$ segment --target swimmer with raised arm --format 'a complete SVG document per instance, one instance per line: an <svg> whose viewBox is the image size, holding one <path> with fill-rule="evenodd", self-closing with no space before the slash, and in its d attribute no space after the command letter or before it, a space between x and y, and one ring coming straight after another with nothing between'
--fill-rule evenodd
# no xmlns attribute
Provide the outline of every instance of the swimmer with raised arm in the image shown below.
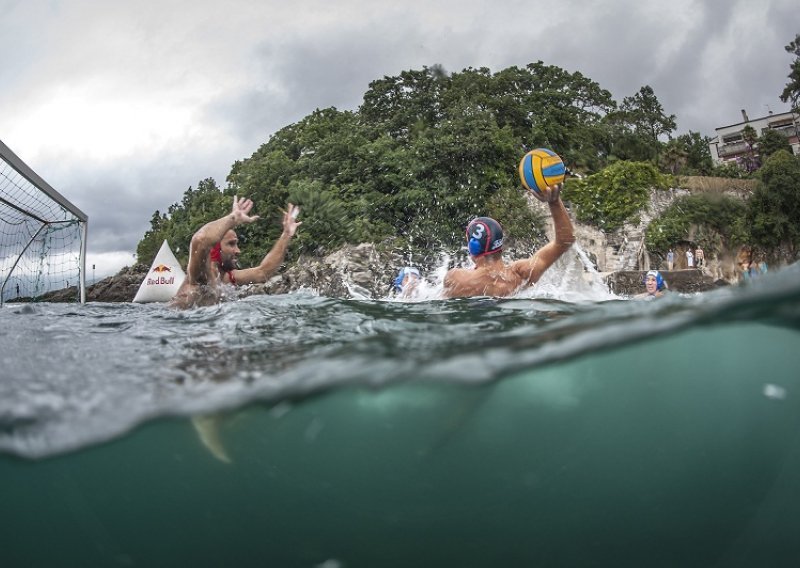
<svg viewBox="0 0 800 568"><path fill-rule="evenodd" d="M295 221L300 209L290 203L283 213L283 229L282 234L258 266L239 270L237 263L240 252L237 233L233 229L239 225L252 223L261 218L257 215L250 215L253 205L252 199L234 197L232 210L229 215L208 223L202 227L192 236L186 277L172 301L171 306L183 309L216 304L220 301L223 284L241 285L266 282L277 270L283 262L290 241L301 222Z"/></svg>
<svg viewBox="0 0 800 568"><path fill-rule="evenodd" d="M482 296L506 297L513 294L536 283L547 269L555 263L571 246L575 241L572 224L560 198L561 184L548 188L540 194L534 194L541 201L548 203L555 227L555 239L537 251L533 256L507 264L502 260L503 234L502 228L498 222L488 217L478 217L470 222L466 231L469 253L475 264L473 269L454 268L448 271L444 279L444 296L448 298Z"/></svg>

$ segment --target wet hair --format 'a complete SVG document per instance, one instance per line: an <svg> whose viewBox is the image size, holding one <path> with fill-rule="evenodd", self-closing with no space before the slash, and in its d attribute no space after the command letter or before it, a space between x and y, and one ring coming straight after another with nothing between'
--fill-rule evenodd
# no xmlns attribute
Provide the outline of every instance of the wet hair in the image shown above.
<svg viewBox="0 0 800 568"><path fill-rule="evenodd" d="M497 252L502 250L503 244L503 231L501 225L493 219L488 217L479 217L472 220L469 224L466 230L466 235L470 255L474 257L478 257Z"/></svg>

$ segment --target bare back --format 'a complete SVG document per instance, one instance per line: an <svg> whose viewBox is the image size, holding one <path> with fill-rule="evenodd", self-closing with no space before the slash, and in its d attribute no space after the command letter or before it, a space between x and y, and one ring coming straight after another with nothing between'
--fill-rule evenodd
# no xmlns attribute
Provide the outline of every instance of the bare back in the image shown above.
<svg viewBox="0 0 800 568"><path fill-rule="evenodd" d="M448 272L445 278L444 288L446 297L467 297L484 296L505 297L513 294L523 286L525 280L514 270L501 261L486 263L473 269L453 269Z"/></svg>
<svg viewBox="0 0 800 568"><path fill-rule="evenodd" d="M557 198L549 203L555 226L555 238L529 258L506 264L502 261L500 252L474 258L476 265L475 269L451 269L446 275L444 281L444 296L448 298L483 296L506 297L536 283L548 268L554 264L572 245L575 241L571 223L561 200Z"/></svg>

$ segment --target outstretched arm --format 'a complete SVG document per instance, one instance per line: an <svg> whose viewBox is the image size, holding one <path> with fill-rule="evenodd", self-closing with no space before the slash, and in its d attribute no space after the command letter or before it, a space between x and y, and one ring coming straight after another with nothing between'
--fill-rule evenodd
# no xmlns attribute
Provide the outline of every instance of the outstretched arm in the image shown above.
<svg viewBox="0 0 800 568"><path fill-rule="evenodd" d="M301 222L295 221L300 211L299 207L289 203L287 208L283 213L283 229L282 234L258 266L246 269L232 271L237 284L261 283L265 282L277 271L284 259L290 242Z"/></svg>
<svg viewBox="0 0 800 568"><path fill-rule="evenodd" d="M518 261L512 264L512 268L526 281L527 285L531 285L538 281L546 270L560 258L571 246L575 241L572 224L560 198L561 184L545 190L541 196L537 195L540 200L548 203L554 223L555 233L555 239L537 251L531 258Z"/></svg>
<svg viewBox="0 0 800 568"><path fill-rule="evenodd" d="M252 223L260 217L256 215L251 216L249 213L253 206L252 200L234 196L232 210L229 215L208 223L199 229L193 236L191 240L189 258L187 269L187 280L192 283L203 284L207 283L210 275L210 263L209 254L214 245L220 241L227 231L241 224Z"/></svg>

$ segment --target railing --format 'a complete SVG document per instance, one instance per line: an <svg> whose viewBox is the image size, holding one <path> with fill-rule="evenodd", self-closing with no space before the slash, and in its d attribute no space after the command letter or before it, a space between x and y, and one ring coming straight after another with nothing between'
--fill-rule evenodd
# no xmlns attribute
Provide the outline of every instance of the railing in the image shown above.
<svg viewBox="0 0 800 568"><path fill-rule="evenodd" d="M717 150L720 157L724 157L736 154L746 153L750 149L748 144L744 142L739 143L719 145Z"/></svg>

